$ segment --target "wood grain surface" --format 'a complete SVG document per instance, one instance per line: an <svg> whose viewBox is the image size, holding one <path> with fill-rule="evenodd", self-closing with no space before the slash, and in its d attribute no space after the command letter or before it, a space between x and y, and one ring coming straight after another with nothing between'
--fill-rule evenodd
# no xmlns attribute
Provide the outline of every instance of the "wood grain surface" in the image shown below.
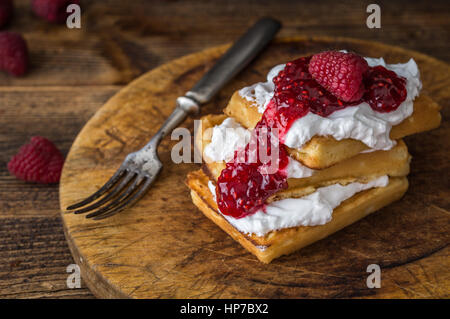
<svg viewBox="0 0 450 319"><path fill-rule="evenodd" d="M0 298L93 298L83 280L81 289L68 289L66 285L66 266L74 262L65 241L59 211L57 185L46 186L24 183L9 175L5 166L12 155L33 135L42 135L51 139L66 155L77 134L86 122L113 94L137 76L172 59L210 47L233 41L249 26L260 17L269 15L281 20L284 26L279 36L343 36L378 41L420 51L445 61L450 62L450 21L448 17L450 6L447 0L435 1L430 5L429 1L377 1L382 10L382 28L369 30L365 27L366 7L371 2L349 1L224 1L192 0L184 1L108 0L96 1L82 0L82 30L69 30L63 26L49 24L34 17L30 11L29 0L15 0L15 17L6 29L22 33L27 41L30 51L31 69L25 77L16 79L0 72ZM445 295L438 284L447 273L445 269L435 277L428 267L442 263L448 258L448 251L444 249L436 253L405 264L410 272L395 283L403 289L399 297L424 297ZM430 185L434 180L418 174L421 165L440 158L436 156L414 157L411 190L416 189L434 200L433 206L424 208L424 212L439 211L448 215L448 202L443 192L434 192ZM411 152L418 154L428 154L428 149L435 147L446 149L443 145L409 143ZM444 125L448 118L448 98L439 102L444 106ZM424 207L420 198L408 197L412 206ZM409 139L420 142L422 134ZM435 179L441 179L447 175L436 173ZM425 227L422 232L432 231Z"/></svg>
<svg viewBox="0 0 450 319"><path fill-rule="evenodd" d="M412 187L404 199L328 238L289 256L282 257L267 265L261 263L199 212L190 201L189 191L183 182L188 172L196 168L194 164L175 164L171 159L171 149L176 141L166 140L158 151L165 168L145 197L135 206L109 219L97 222L85 219L82 215L62 214L66 234L71 250L89 288L99 297L165 298L242 298L351 297L399 297L409 290L417 290L416 284L402 282L411 272L410 267L419 259L423 267L428 267L427 274L433 287L423 292L425 297L445 297L450 293L450 285L448 249L450 238L450 215L440 207L449 208L448 169L448 150L449 128L445 123L441 129L409 138L414 158L419 158L418 165L413 165L411 180ZM221 46L170 62L138 78L111 98L86 125L76 139L67 157L60 185L61 209L86 197L101 187L119 166L126 154L144 145L159 124L170 114L175 98L189 89L224 51L225 47ZM385 45L355 40L324 38L288 38L274 43L249 67L221 91L219 95L202 109L201 115L220 112L233 92L245 85L262 80L272 66L312 52L343 48L368 56L383 56L388 63L406 61L413 56L422 72L423 90L440 102L450 97L450 66L421 54ZM366 287L366 267L373 263L380 265L383 275L382 288L373 290ZM193 130L192 119L182 125Z"/></svg>

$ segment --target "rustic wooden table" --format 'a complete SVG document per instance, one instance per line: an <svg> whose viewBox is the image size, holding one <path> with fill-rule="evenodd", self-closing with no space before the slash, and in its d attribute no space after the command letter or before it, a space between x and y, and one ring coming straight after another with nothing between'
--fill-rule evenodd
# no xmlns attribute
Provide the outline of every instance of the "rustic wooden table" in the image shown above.
<svg viewBox="0 0 450 319"><path fill-rule="evenodd" d="M94 298L83 284L81 289L68 289L66 267L74 262L65 240L58 208L58 187L23 183L10 176L6 168L9 158L33 135L47 136L66 154L78 132L97 109L122 87L139 75L161 64L183 55L232 41L258 18L270 15L282 21L284 26L279 36L310 35L343 36L378 41L420 51L445 61L450 62L450 4L446 1L377 1L382 11L381 29L367 29L365 22L367 16L366 7L370 2L298 1L191 1L175 2L138 0L125 2L117 0L82 1L82 30L68 29L64 26L49 25L31 15L28 0L16 0L15 18L8 29L22 33L28 42L32 67L26 77L13 78L1 73L0 80L0 298ZM404 290L404 297L441 296L425 283L414 291ZM411 273L411 281L426 280L426 272L423 277ZM440 251L440 255L448 256L448 247ZM444 120L448 120L448 112L443 112ZM442 211L448 213L448 207L441 207ZM448 108L448 102L442 106Z"/></svg>

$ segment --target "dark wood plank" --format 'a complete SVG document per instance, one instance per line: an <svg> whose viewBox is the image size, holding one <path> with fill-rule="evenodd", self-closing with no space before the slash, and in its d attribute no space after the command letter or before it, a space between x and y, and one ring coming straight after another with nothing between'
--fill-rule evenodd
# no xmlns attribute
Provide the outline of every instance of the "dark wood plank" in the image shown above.
<svg viewBox="0 0 450 319"><path fill-rule="evenodd" d="M19 146L27 142L32 135L41 135L50 138L66 155L70 147L73 139L85 123L106 100L119 89L115 86L90 87L0 87L0 256L0 298L89 298L93 296L82 281L82 289L69 289L66 285L67 274L66 267L74 262L65 240L58 208L58 185L47 186L22 182L9 175L6 169L6 164Z"/></svg>
<svg viewBox="0 0 450 319"><path fill-rule="evenodd" d="M82 288L76 289L68 289L66 283L68 275L66 271L67 266L73 262L62 229L60 217L29 217L25 218L17 217L4 218L0 216L0 258L2 262L0 266L0 298L88 298L92 296L82 281Z"/></svg>
<svg viewBox="0 0 450 319"><path fill-rule="evenodd" d="M215 1L188 1L176 2L139 0L128 3L117 0L107 0L108 5L97 3L89 8L91 14L103 14L103 18L88 20L94 30L102 30L114 36L120 35L126 40L122 47L127 50L126 42L130 43L128 54L137 58L136 63L149 63L149 59L157 62L154 58L159 58L161 62L208 47L231 41L246 28L259 18L265 16L273 16L284 23L280 36L302 35L307 36L342 36L379 41L421 51L449 61L448 45L449 35L447 31L450 25L448 17L449 5L447 1L433 1L433 6L425 1L378 1L382 12L382 29L368 29L365 22L368 15L365 10L368 3L357 1L291 1L287 0L275 1L229 1L219 3ZM139 48L146 50L138 55L132 51ZM160 55L161 49L165 56Z"/></svg>

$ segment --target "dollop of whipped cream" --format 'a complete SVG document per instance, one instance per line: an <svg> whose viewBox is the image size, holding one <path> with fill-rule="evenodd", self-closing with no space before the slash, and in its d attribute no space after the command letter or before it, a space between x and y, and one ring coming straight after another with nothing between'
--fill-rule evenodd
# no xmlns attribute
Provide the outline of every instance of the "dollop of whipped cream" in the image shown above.
<svg viewBox="0 0 450 319"><path fill-rule="evenodd" d="M203 153L205 161L210 162L227 162L232 161L236 150L244 148L250 140L251 136L251 131L243 128L234 118L228 117L220 125L216 125L212 130L211 142L204 149ZM303 178L308 177L314 174L315 170L309 168L303 165L299 162L289 157L289 161L286 172L288 178Z"/></svg>
<svg viewBox="0 0 450 319"><path fill-rule="evenodd" d="M277 201L267 204L263 210L259 210L254 214L238 219L228 216L222 214L226 220L242 233L251 234L262 236L273 230L301 226L313 226L327 224L332 218L333 210L344 201L357 193L368 189L387 186L389 182L389 178L385 175L369 182L365 184L355 182L344 186L337 184L319 188L312 194L299 198L290 198ZM208 186L215 200L216 199L215 186L210 180Z"/></svg>
<svg viewBox="0 0 450 319"><path fill-rule="evenodd" d="M413 99L418 96L422 86L419 69L415 61L411 58L407 63L393 64L386 64L383 58L365 58L370 67L381 65L403 77L406 78L407 97L394 112L383 113L375 111L365 102L355 106L351 106L344 109L336 111L327 117L322 117L311 112L295 121L289 129L284 138L284 144L292 148L300 148L314 136L331 136L338 140L349 138L360 140L370 148L378 150L388 150L395 146L395 141L391 140L389 136L392 126L399 124L413 113ZM263 113L274 94L273 78L283 69L285 64L275 66L268 74L266 82L258 83L240 90L239 94L258 108L258 113Z"/></svg>

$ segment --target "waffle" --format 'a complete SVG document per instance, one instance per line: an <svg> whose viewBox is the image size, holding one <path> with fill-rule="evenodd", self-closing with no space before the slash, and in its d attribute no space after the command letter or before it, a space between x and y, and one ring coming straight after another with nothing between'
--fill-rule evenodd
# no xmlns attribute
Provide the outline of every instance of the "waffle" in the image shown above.
<svg viewBox="0 0 450 319"><path fill-rule="evenodd" d="M329 167L337 163L350 158L369 148L360 141L352 139L346 139L338 141L332 137L322 136L315 136L300 149L296 149L288 148L288 153L294 158L308 167L315 169L321 169ZM413 114L401 123L393 127L390 133L391 139L395 140L413 134L433 129L440 125L441 117L439 111L441 107L429 97L422 94L415 99ZM257 107L250 102L240 96L237 90L233 95L224 111L225 114L236 119L242 125L247 128L254 128L257 123L261 118L262 114L258 112Z"/></svg>
<svg viewBox="0 0 450 319"><path fill-rule="evenodd" d="M353 223L375 211L401 198L408 188L408 182L406 177L390 177L389 183L386 187L374 188L358 193L341 203L333 212L333 217L331 221L323 225L317 226L302 226L282 229L270 232L264 236L259 236L242 233L229 223L218 210L217 205L208 187L209 178L203 171L199 170L188 174L187 180L187 184L191 191L191 195L193 202L202 212L207 217L254 255L263 263L269 263L274 259L283 255L289 254L299 249L326 237L335 232Z"/></svg>

